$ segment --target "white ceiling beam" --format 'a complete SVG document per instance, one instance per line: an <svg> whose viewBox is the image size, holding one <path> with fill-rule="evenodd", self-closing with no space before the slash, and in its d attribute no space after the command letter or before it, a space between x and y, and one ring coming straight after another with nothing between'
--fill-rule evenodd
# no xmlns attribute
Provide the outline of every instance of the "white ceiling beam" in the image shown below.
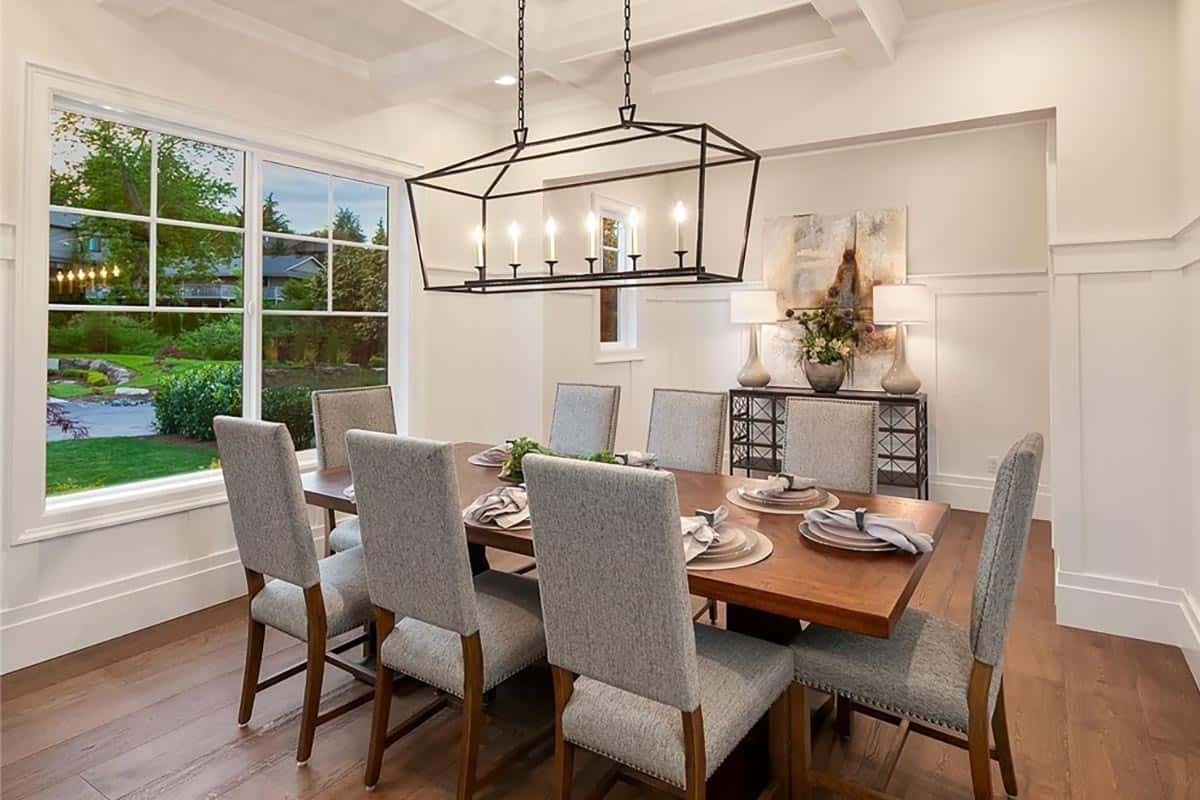
<svg viewBox="0 0 1200 800"><path fill-rule="evenodd" d="M481 44L495 55L502 57L503 63L488 58L491 80L502 72L514 72L517 52L516 11L506 4L482 4L468 0L400 0L406 4ZM540 72L563 84L570 86L606 102L620 96L615 89L608 91L591 69L563 63L560 59L537 44L539 38L547 38L546 21L536 6L527 8L525 54L527 71ZM461 70L467 83L461 84L455 79L447 79L447 85L480 85L481 81L476 71L481 59L480 53L466 54L456 62L441 62L438 68L444 70ZM653 77L641 70L636 70L633 78L648 90ZM394 56L400 60L413 58L412 50ZM417 64L412 71L423 73L428 71L426 65Z"/></svg>
<svg viewBox="0 0 1200 800"><path fill-rule="evenodd" d="M899 0L812 0L813 7L831 26L834 36L855 62L864 67L886 66L894 60L897 42L906 20Z"/></svg>
<svg viewBox="0 0 1200 800"><path fill-rule="evenodd" d="M369 65L370 80L394 103L411 102L487 85L500 75L510 70L509 58L488 45L477 41L464 41L456 36L374 60Z"/></svg>
<svg viewBox="0 0 1200 800"><path fill-rule="evenodd" d="M778 69L835 58L845 54L844 48L834 39L818 41L709 64L703 66L659 75L656 79L655 88L657 92L669 92L713 84L720 81L749 76Z"/></svg>
<svg viewBox="0 0 1200 800"><path fill-rule="evenodd" d="M99 5L113 9L124 11L145 19L151 18L180 3L180 0L95 0Z"/></svg>
<svg viewBox="0 0 1200 800"><path fill-rule="evenodd" d="M664 41L742 22L758 17L810 4L811 0L690 0L684 4L655 1L635 3L631 12L632 43L635 47ZM544 37L554 43L547 50L549 55L562 61L580 61L623 50L624 44L622 36L623 18L616 3L608 4L604 12L597 15L595 0L578 0L555 8L552 15L548 14Z"/></svg>

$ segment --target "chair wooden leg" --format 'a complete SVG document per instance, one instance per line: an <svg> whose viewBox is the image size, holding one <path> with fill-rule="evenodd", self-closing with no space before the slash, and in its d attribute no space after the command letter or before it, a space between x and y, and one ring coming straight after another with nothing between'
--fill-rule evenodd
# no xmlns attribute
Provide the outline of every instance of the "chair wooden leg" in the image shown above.
<svg viewBox="0 0 1200 800"><path fill-rule="evenodd" d="M708 604L708 613L710 624L714 626L717 624L718 618L718 612L717 601L709 599Z"/></svg>
<svg viewBox="0 0 1200 800"><path fill-rule="evenodd" d="M238 725L246 725L251 717L260 674L265 636L265 626L252 618L249 607L254 598L265 586L265 579L262 574L246 569L245 574L248 589L247 606L248 632L247 646L238 718Z"/></svg>
<svg viewBox="0 0 1200 800"><path fill-rule="evenodd" d="M991 780L989 730L987 708L992 671L992 667L976 660L972 670L968 690L969 723L968 728L968 747L974 800L993 800Z"/></svg>
<svg viewBox="0 0 1200 800"><path fill-rule="evenodd" d="M705 800L707 774L702 709L698 706L694 711L681 711L684 735L685 765L685 800Z"/></svg>
<svg viewBox="0 0 1200 800"><path fill-rule="evenodd" d="M470 800L475 793L482 717L483 695L483 667L481 645L478 632L462 638L464 673L463 724L457 800Z"/></svg>
<svg viewBox="0 0 1200 800"><path fill-rule="evenodd" d="M838 736L844 741L848 741L851 737L852 731L853 709L853 704L848 698L837 696L835 702L836 715L835 724L835 730Z"/></svg>
<svg viewBox="0 0 1200 800"><path fill-rule="evenodd" d="M1002 678L996 702L996 706L992 719L992 729L1005 792L1011 798L1017 797L1018 793L1017 781L1009 736L1005 705L1003 680Z"/></svg>
<svg viewBox="0 0 1200 800"><path fill-rule="evenodd" d="M575 746L564 739L562 724L562 714L573 693L575 675L565 669L551 665L555 705L555 740L553 800L571 800L573 784L574 760Z"/></svg>
<svg viewBox="0 0 1200 800"><path fill-rule="evenodd" d="M774 796L775 800L789 797L790 789L790 773L789 742L791 719L791 700L790 691L785 691L772 706L768 713L769 741L769 755L771 767L771 782L777 787Z"/></svg>
<svg viewBox="0 0 1200 800"><path fill-rule="evenodd" d="M297 762L302 765L310 759L316 727L322 691L326 642L326 620L321 586L317 585L304 589L308 619L308 630L306 680L301 720L301 727L297 753Z"/></svg>
<svg viewBox="0 0 1200 800"><path fill-rule="evenodd" d="M381 771L383 754L387 744L388 727L394 680L394 671L381 663L377 663L373 715L369 741L365 781L365 785L369 789L377 785ZM376 619L375 630L382 635L390 635L394 625L394 613L376 607Z"/></svg>
<svg viewBox="0 0 1200 800"><path fill-rule="evenodd" d="M265 637L265 625L250 618L244 669L242 690L238 715L238 724L244 726L249 722L252 714L262 662Z"/></svg>
<svg viewBox="0 0 1200 800"><path fill-rule="evenodd" d="M791 726L790 743L792 759L790 767L791 790L790 795L791 800L809 800L812 796L812 787L810 774L811 762L811 727L807 688L800 683L792 683L789 689Z"/></svg>

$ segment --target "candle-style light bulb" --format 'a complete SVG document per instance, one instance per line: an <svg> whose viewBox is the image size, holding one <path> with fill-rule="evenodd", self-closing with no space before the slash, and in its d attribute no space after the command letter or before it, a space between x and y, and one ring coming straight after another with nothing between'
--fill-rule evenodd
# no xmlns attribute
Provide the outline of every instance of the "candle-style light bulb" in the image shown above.
<svg viewBox="0 0 1200 800"><path fill-rule="evenodd" d="M102 281L107 280L108 273L107 268L102 266L99 274Z"/></svg>
<svg viewBox="0 0 1200 800"><path fill-rule="evenodd" d="M115 279L120 276L120 271L118 266L114 265L112 269L112 275Z"/></svg>
<svg viewBox="0 0 1200 800"><path fill-rule="evenodd" d="M638 237L639 215L637 209L635 208L630 210L628 217L628 222L630 229L630 254L636 255L640 254L638 244Z"/></svg>
<svg viewBox="0 0 1200 800"><path fill-rule="evenodd" d="M64 273L60 270L56 274L56 279L60 287L64 280Z"/></svg>
<svg viewBox="0 0 1200 800"><path fill-rule="evenodd" d="M96 273L94 268L91 268L88 273L88 276L90 280L94 281L96 277Z"/></svg>
<svg viewBox="0 0 1200 800"><path fill-rule="evenodd" d="M485 232L483 226L479 225L474 230L472 236L475 247L475 266L481 266L484 264L484 246Z"/></svg>
<svg viewBox="0 0 1200 800"><path fill-rule="evenodd" d="M519 224L514 220L508 228L508 233L512 243L512 258L510 263L515 264L520 263L519 258L519 242L521 231Z"/></svg>
<svg viewBox="0 0 1200 800"><path fill-rule="evenodd" d="M548 254L547 261L556 261L556 243L557 225L556 221L553 217L549 217L545 224L545 231L547 239Z"/></svg>
<svg viewBox="0 0 1200 800"><path fill-rule="evenodd" d="M682 201L677 201L673 209L673 216L675 223L675 251L684 251L683 240L683 224L686 220L687 216L687 210Z"/></svg>
<svg viewBox="0 0 1200 800"><path fill-rule="evenodd" d="M75 277L74 274L73 270L68 270L67 275L67 277L68 281L73 282Z"/></svg>
<svg viewBox="0 0 1200 800"><path fill-rule="evenodd" d="M596 258L596 243L597 221L596 215L591 211L586 216L585 225L588 237L589 247L589 258Z"/></svg>

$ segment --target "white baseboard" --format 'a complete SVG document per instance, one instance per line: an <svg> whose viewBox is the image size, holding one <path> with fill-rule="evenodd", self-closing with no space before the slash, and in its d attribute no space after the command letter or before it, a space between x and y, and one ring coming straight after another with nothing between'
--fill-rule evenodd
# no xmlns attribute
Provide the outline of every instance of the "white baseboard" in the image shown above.
<svg viewBox="0 0 1200 800"><path fill-rule="evenodd" d="M0 673L6 673L35 664L218 604L245 594L245 578L236 549L232 549L67 594L47 598L0 612ZM314 527L314 546L324 546L324 527Z"/></svg>
<svg viewBox="0 0 1200 800"><path fill-rule="evenodd" d="M1058 570L1055 597L1057 621L1061 625L1177 646L1182 650L1200 687L1200 605L1192 595L1183 589L1125 579Z"/></svg>
<svg viewBox="0 0 1200 800"><path fill-rule="evenodd" d="M994 478L940 473L930 476L930 495L933 500L949 503L953 508L984 513L989 511L994 483ZM1034 510L1034 519L1049 520L1051 516L1051 496L1048 485L1040 485Z"/></svg>

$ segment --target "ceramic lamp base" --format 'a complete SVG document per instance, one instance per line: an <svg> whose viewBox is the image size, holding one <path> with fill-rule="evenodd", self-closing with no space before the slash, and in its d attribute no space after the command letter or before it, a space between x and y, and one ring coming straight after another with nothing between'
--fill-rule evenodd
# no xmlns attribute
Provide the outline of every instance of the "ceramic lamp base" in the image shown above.
<svg viewBox="0 0 1200 800"><path fill-rule="evenodd" d="M921 381L908 364L906 358L906 335L905 328L903 324L897 326L895 355L892 366L881 380L881 387L890 394L914 394L918 392L921 386Z"/></svg>
<svg viewBox="0 0 1200 800"><path fill-rule="evenodd" d="M750 332L750 342L747 360L738 374L737 379L740 385L750 388L759 388L767 386L770 381L770 375L761 360L759 353L759 325L752 325Z"/></svg>

